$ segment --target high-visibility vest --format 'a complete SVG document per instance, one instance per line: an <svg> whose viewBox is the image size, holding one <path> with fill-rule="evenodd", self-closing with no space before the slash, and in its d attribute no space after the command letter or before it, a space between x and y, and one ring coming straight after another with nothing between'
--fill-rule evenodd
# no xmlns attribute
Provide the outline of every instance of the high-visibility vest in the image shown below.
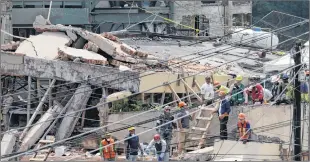
<svg viewBox="0 0 310 162"><path fill-rule="evenodd" d="M238 128L246 128L246 127L248 123L248 121L246 121L242 124L239 120L238 124Z"/></svg>
<svg viewBox="0 0 310 162"><path fill-rule="evenodd" d="M114 158L115 158L116 153L115 155L114 144L114 139L110 138L107 140L105 139L101 141L102 146L103 148L102 153L103 151L103 156L105 159ZM111 144L113 145L110 145ZM107 146L108 145L110 146ZM106 146L108 147L105 147Z"/></svg>

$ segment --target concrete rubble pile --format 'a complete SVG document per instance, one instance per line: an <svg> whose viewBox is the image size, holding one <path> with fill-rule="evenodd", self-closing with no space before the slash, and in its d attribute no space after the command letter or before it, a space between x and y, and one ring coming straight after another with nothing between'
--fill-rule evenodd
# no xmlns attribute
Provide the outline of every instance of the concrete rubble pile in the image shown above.
<svg viewBox="0 0 310 162"><path fill-rule="evenodd" d="M165 71L170 70L173 72L185 72L194 73L198 71L205 71L211 67L208 65L202 65L198 63L189 63L192 61L188 61L186 63L178 58L168 62L154 55L147 52L141 51L126 44L121 42L119 38L109 33L98 34L79 28L68 26L64 26L60 24L54 25L50 23L40 15L36 17L33 27L42 34L32 36L21 42L13 42L1 46L2 51L14 52L17 54L23 54L28 56L50 60L56 60L80 62L84 63L116 67L126 66L132 70L142 71L146 70Z"/></svg>

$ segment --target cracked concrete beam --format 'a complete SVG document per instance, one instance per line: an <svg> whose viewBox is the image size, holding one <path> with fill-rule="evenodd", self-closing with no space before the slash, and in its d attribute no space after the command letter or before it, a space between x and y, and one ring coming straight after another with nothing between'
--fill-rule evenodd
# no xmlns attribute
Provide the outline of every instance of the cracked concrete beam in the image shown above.
<svg viewBox="0 0 310 162"><path fill-rule="evenodd" d="M2 138L1 143L1 156L6 155L12 153L16 142L16 138L17 138L15 134L19 133L18 132L17 130L10 130L7 132L5 132Z"/></svg>
<svg viewBox="0 0 310 162"><path fill-rule="evenodd" d="M1 70L5 75L22 76L28 76L40 78L44 78L62 80L72 82L77 82L85 80L88 78L95 78L93 79L88 79L90 84L98 86L103 84L107 84L112 83L108 86L113 89L124 90L129 89L130 91L137 92L139 91L140 82L138 78L140 73L131 71L122 72L118 69L110 67L100 66L75 62L68 62L56 60L49 60L34 58L26 56L18 55L7 54L3 53L1 56Z"/></svg>
<svg viewBox="0 0 310 162"><path fill-rule="evenodd" d="M54 104L54 106L50 107L47 112L45 112L43 116L39 119L38 124L34 125L28 132L23 140L20 148L19 151L25 151L29 149L33 146L44 133L47 128L49 127L53 120L50 120L57 116L61 109L61 106L57 105L59 104Z"/></svg>
<svg viewBox="0 0 310 162"><path fill-rule="evenodd" d="M1 45L1 50L6 51L15 51L18 47L20 45L20 41L15 42L14 41L10 42L11 43Z"/></svg>
<svg viewBox="0 0 310 162"><path fill-rule="evenodd" d="M69 105L67 109L66 114L71 113L84 108L86 107L86 104L92 92L90 86L86 84L83 84L78 87L73 96L73 101L67 104L69 104ZM76 117L81 115L81 112L77 112L74 114L72 114L64 117L59 127L58 128L56 135L56 140L62 140L62 139L70 137L72 133L77 122Z"/></svg>

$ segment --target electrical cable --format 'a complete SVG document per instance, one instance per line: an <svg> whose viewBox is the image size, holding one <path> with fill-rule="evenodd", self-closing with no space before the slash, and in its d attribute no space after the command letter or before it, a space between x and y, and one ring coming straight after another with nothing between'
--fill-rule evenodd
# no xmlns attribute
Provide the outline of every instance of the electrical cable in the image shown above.
<svg viewBox="0 0 310 162"><path fill-rule="evenodd" d="M79 134L80 135L73 136L63 140L58 141L52 144L49 144L39 148L31 150L29 150L23 153L19 154L16 155L9 158L5 158L8 159L9 159L17 157L21 155L27 154L27 153L36 151L46 148L50 147L59 143L63 143L62 142L76 138L80 137L78 136L83 136L85 134L91 133L104 128L110 126L109 124L107 125L106 125L102 127L100 127L96 129L96 128L93 130L83 133ZM178 121L177 120L185 117L192 114L197 112L201 110L199 109L197 110L196 110L184 116L177 118L170 122L168 122L166 123L153 128L154 129L158 128L162 126L170 123L174 121ZM138 135L145 133L151 130L146 130L148 131L145 131L141 133L137 134ZM120 122L124 120L120 120L120 121L115 122L115 124ZM139 113L141 114L137 114L140 115L144 113ZM137 115L133 115L132 117L136 116ZM233 95L235 95L239 94L237 93L235 94ZM286 69L282 71L288 70ZM300 65L295 65L298 66ZM125 140L127 140L126 138ZM96 151L95 149L94 151Z"/></svg>
<svg viewBox="0 0 310 162"><path fill-rule="evenodd" d="M209 51L210 49L210 51L217 48L221 47L222 45L220 46L206 50L201 51L193 53L186 55L184 55L173 59L177 59L187 56L189 56L201 53L202 52ZM106 75L100 76L97 77L89 78L85 80L74 82L75 83L88 81L88 80L97 78L102 77L106 77L104 76L112 75L110 74ZM258 37L256 36L249 38L250 41L248 42L252 42L253 41L252 38ZM71 83L64 83L66 84L57 85L60 86L67 85L69 84L73 84ZM286 29L284 28L288 27L292 25L287 25L289 26L283 27L282 28ZM295 24L298 25L299 23L303 23L305 22L300 22ZM117 72L119 73L115 73L117 74L124 73L122 72ZM238 42L240 41L235 41L237 42L230 43L233 44ZM239 31L235 32L233 33L236 33L241 32ZM228 34L226 35L229 35L234 34L232 33ZM169 60L165 61L163 62L168 62ZM272 31L275 32L276 30ZM226 36L225 34L223 37ZM255 24L254 22L253 26ZM280 29L276 29L278 30ZM245 40L247 40L246 38ZM217 52L219 52L218 50ZM134 68L133 70L135 70ZM54 87L56 87L55 85ZM269 35L268 36L269 38Z"/></svg>
<svg viewBox="0 0 310 162"><path fill-rule="evenodd" d="M156 72L152 73L151 73L141 76L138 77L140 78L151 75L156 74ZM63 91L55 93L56 94L65 92L69 91L73 91L71 90L66 90L68 91ZM284 43L290 40L290 39L287 40L282 42L279 44ZM301 36L306 34L308 33L303 33L305 34L299 35ZM61 96L57 97L59 98L63 97ZM81 92L81 93L85 93L83 92L85 91ZM104 87L99 87L102 88ZM233 48L235 48L234 46ZM72 84L71 82L70 84ZM19 91L18 93L20 93ZM110 85L111 87L111 84Z"/></svg>
<svg viewBox="0 0 310 162"><path fill-rule="evenodd" d="M83 110L91 109L93 107L87 108L82 110L83 111ZM148 111L145 112L140 114L143 114L150 111L152 111L152 109ZM69 115L72 114L72 113L69 113L64 116L68 116ZM35 124L31 125L32 127L33 125L40 124L40 123L35 123ZM81 110L75 112L73 112L73 114L77 112L80 112ZM59 117L55 118L55 119L58 119ZM25 128L28 128L28 127L25 127ZM156 89L157 87L155 87ZM53 119L50 119L53 120ZM30 126L29 127L30 127Z"/></svg>
<svg viewBox="0 0 310 162"><path fill-rule="evenodd" d="M294 80L298 73L301 69L299 69L299 70L291 80L285 87L282 91L279 96L278 95L275 101L277 101L280 97L285 91L287 89L288 85L290 85L293 80L294 82ZM241 136L237 143L232 146L226 153L227 153L231 152L229 151L232 150L241 139L242 138ZM256 123L257 123L261 120L265 113L263 113L263 114ZM248 129L246 133L250 132L249 131ZM221 160L225 155L220 158Z"/></svg>

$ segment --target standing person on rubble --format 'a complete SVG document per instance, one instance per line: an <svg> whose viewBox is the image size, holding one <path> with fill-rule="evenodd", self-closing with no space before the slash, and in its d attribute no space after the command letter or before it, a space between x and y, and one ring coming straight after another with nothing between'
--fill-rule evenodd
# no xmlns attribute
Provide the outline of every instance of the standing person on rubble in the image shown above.
<svg viewBox="0 0 310 162"><path fill-rule="evenodd" d="M226 99L226 93L225 91L221 91L220 90L219 95L221 101L219 101L219 105L217 109L212 112L214 113L218 113L220 124L220 139L223 140L227 140L228 137L227 126L229 114L231 110L230 105L230 103L228 99Z"/></svg>
<svg viewBox="0 0 310 162"><path fill-rule="evenodd" d="M239 134L239 139L243 141L243 144L247 144L245 143L249 140L251 133L250 123L246 120L245 119L245 115L244 113L240 113L238 116L239 122L238 120L237 126Z"/></svg>
<svg viewBox="0 0 310 162"><path fill-rule="evenodd" d="M111 134L107 133L103 138L101 142L100 143L100 153L103 158L103 161L115 161L116 156L116 152L115 143L114 145L115 140L111 137Z"/></svg>
<svg viewBox="0 0 310 162"><path fill-rule="evenodd" d="M245 87L241 82L242 82L243 78L241 75L238 75L235 80L235 83L230 87L231 95L232 95L230 101L231 106L235 106L238 105L243 104L245 100L244 96L243 91Z"/></svg>
<svg viewBox="0 0 310 162"><path fill-rule="evenodd" d="M201 92L202 98L205 104L208 105L212 104L214 99L214 88L212 83L211 82L211 78L212 77L208 76L205 78L205 82L201 87Z"/></svg>
<svg viewBox="0 0 310 162"><path fill-rule="evenodd" d="M125 143L125 149L126 159L130 161L137 161L138 151L139 150L141 151L141 155L143 155L143 150L141 146L140 145L139 138L136 134L135 136L135 127L131 126L133 127L128 128L129 132L129 134L126 138ZM127 139L128 138L130 139Z"/></svg>
<svg viewBox="0 0 310 162"><path fill-rule="evenodd" d="M170 106L166 106L164 109L164 113L160 115L159 120L157 120L156 125L156 127L160 125L162 125L164 126L160 126L162 127L156 129L159 135L160 133L161 138L165 140L167 144L167 149L170 153L170 146L172 138L172 132L174 128L176 129L177 127L175 122L172 122L174 119L170 112L171 110ZM169 124L163 125L164 124L167 123Z"/></svg>
<svg viewBox="0 0 310 162"><path fill-rule="evenodd" d="M189 112L187 110L188 108L186 103L181 101L178 105L180 109L180 113L177 114L177 118L182 118L178 120L179 133L178 154L180 155L184 153L184 148L187 135L187 134L189 130L189 126L191 118L191 116L187 114L189 114Z"/></svg>
<svg viewBox="0 0 310 162"><path fill-rule="evenodd" d="M279 89L278 87L277 95L279 96L277 101L276 102L277 105L282 104L280 103L290 104L293 98L293 89L294 89L292 85L289 82L289 76L286 74L282 74L279 81Z"/></svg>
<svg viewBox="0 0 310 162"><path fill-rule="evenodd" d="M155 134L154 137L147 147L146 150L147 155L149 151L149 150L155 145L157 160L160 161L165 161L165 162L169 161L169 154L168 145L165 140L161 138L160 134Z"/></svg>

